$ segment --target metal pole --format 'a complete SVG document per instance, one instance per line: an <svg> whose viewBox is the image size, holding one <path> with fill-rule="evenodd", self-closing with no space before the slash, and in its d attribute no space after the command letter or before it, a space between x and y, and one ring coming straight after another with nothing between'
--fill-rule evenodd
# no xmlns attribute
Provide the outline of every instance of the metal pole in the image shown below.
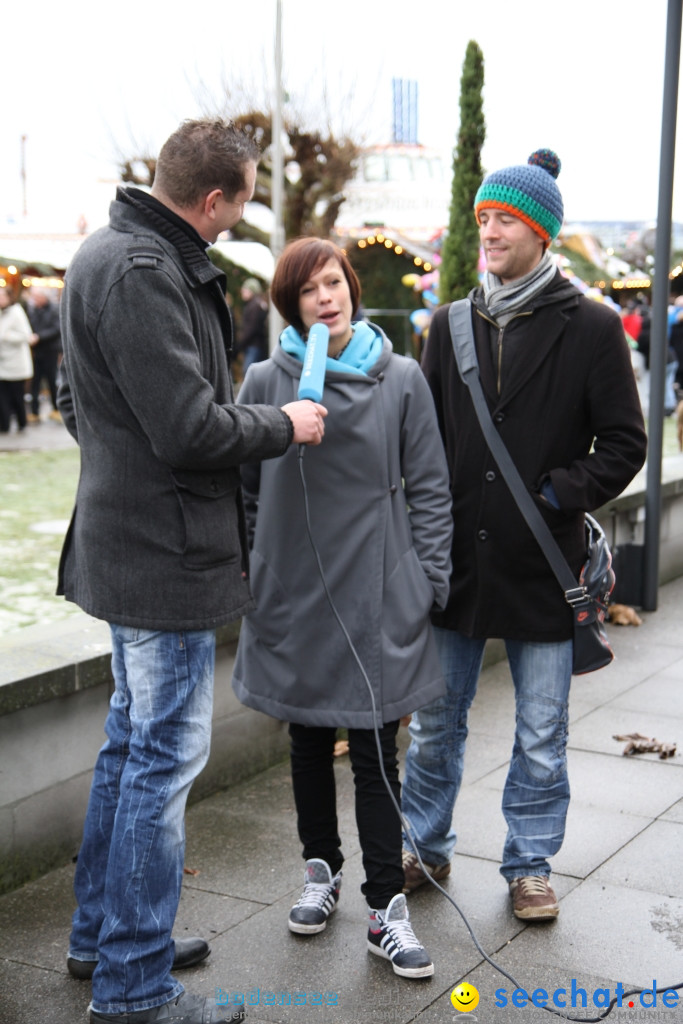
<svg viewBox="0 0 683 1024"><path fill-rule="evenodd" d="M27 185L26 162L26 147L27 135L22 133L21 138L21 167L20 172L22 183L22 192L23 216L27 217Z"/></svg>
<svg viewBox="0 0 683 1024"><path fill-rule="evenodd" d="M648 460L646 474L646 509L644 559L643 608L648 611L656 611L658 598L661 501L661 474L665 378L667 345L667 321L671 256L672 210L678 87L681 40L681 24L683 3L679 0L668 0L660 159L659 189L655 251L655 270L652 305L652 329L650 351L650 385L648 443Z"/></svg>
<svg viewBox="0 0 683 1024"><path fill-rule="evenodd" d="M275 95L273 101L272 130L272 156L271 197L273 217L270 245L275 261L284 247L283 197L284 193L284 164L282 142L283 119L282 114L282 0L276 0L275 65ZM269 318L269 348L271 353L277 346L282 326L281 317L271 303Z"/></svg>

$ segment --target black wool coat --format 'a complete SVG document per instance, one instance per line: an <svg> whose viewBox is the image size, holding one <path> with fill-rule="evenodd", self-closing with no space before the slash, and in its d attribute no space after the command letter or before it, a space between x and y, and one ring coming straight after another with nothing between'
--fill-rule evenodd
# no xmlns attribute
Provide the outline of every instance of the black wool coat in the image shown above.
<svg viewBox="0 0 683 1024"><path fill-rule="evenodd" d="M225 277L207 258L200 237L167 214L157 215L151 200L132 190L120 192L111 207L111 223L85 240L68 269L61 307L64 349L63 379L58 402L64 421L80 446L81 466L75 508L62 553L58 591L93 616L118 624L160 630L213 629L242 615L253 606L247 577L248 555L240 485L240 463L283 455L292 441L292 421L278 407L234 404L227 354L231 345L232 323L224 297Z"/></svg>
<svg viewBox="0 0 683 1024"><path fill-rule="evenodd" d="M596 509L621 493L644 463L646 451L646 435L629 352L620 319L613 310L581 294L559 274L503 330L493 323L485 309L481 288L471 293L473 324L483 389L493 420L520 473L575 574L585 561L584 512ZM450 471L454 525L450 590L446 609L431 616L435 625L475 637L493 637L553 643L573 637L572 613L538 543L523 518L486 444L468 391L458 375L448 324L448 306L443 306L433 316L422 365L434 398ZM540 495L541 485L549 478L561 507L554 509Z"/></svg>

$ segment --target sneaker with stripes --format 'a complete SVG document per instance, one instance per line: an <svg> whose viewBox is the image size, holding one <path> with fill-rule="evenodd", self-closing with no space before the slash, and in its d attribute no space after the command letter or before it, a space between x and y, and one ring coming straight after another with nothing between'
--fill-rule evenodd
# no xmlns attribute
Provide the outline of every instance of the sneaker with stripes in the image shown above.
<svg viewBox="0 0 683 1024"><path fill-rule="evenodd" d="M342 871L333 877L329 865L323 859L313 858L306 861L304 880L304 888L301 896L290 912L288 922L289 931L299 934L316 934L325 929L328 917L336 909L341 887Z"/></svg>
<svg viewBox="0 0 683 1024"><path fill-rule="evenodd" d="M427 952L417 939L410 923L406 897L401 893L393 897L386 910L370 910L370 916L368 936L368 950L391 961L394 973L405 978L420 978L432 976L434 972L434 966Z"/></svg>

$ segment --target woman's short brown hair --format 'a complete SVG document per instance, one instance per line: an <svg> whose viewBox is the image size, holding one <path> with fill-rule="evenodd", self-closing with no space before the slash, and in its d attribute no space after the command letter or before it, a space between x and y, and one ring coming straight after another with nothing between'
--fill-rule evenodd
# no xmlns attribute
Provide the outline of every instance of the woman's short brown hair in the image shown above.
<svg viewBox="0 0 683 1024"><path fill-rule="evenodd" d="M286 322L303 334L305 329L299 313L300 290L309 279L331 259L335 259L340 265L349 287L353 313L359 308L361 295L360 282L345 253L334 242L316 237L302 237L287 244L277 262L271 286L271 297L275 306Z"/></svg>

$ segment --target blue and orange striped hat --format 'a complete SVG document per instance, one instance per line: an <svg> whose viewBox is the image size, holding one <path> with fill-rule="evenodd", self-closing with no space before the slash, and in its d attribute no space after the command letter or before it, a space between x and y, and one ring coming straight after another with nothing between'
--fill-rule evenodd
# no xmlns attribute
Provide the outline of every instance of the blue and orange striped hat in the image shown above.
<svg viewBox="0 0 683 1024"><path fill-rule="evenodd" d="M475 197L474 208L476 220L480 224L480 210L492 207L508 211L527 223L544 241L546 246L559 234L563 219L563 203L561 194L555 180L561 168L559 157L550 149L539 149L530 156L526 165L511 166L491 173L483 181Z"/></svg>

